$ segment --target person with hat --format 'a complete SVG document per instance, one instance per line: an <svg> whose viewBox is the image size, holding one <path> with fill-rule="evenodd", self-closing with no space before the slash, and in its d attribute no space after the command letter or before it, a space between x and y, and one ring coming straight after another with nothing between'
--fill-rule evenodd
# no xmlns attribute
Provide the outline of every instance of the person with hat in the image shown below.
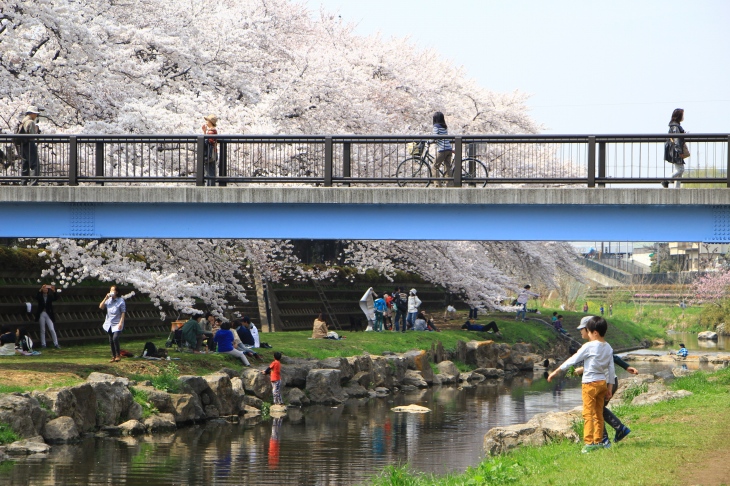
<svg viewBox="0 0 730 486"><path fill-rule="evenodd" d="M215 186L217 154L217 140L214 138L206 138L204 144L205 184L207 186ZM205 123L201 126L202 130L205 135L218 135L217 128L218 118L215 114L211 114L204 117Z"/></svg>
<svg viewBox="0 0 730 486"><path fill-rule="evenodd" d="M413 329L418 314L419 308L422 304L421 300L417 296L417 289L411 289L408 298L408 313L406 319L407 324L409 329Z"/></svg>
<svg viewBox="0 0 730 486"><path fill-rule="evenodd" d="M16 149L22 160L22 168L21 175L24 177L35 176L39 176L40 172L37 144L33 141L28 139L19 139L20 143L16 144ZM40 134L41 132L36 122L41 110L36 106L32 105L27 108L24 114L25 115L20 123L16 132L18 134ZM22 185L30 184L35 186L38 182L38 179L23 179Z"/></svg>

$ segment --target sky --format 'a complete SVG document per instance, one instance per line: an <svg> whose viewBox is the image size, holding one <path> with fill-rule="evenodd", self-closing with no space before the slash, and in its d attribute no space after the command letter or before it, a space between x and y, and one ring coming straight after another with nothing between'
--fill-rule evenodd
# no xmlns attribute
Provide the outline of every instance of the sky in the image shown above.
<svg viewBox="0 0 730 486"><path fill-rule="evenodd" d="M303 0L314 12L323 8L356 25L355 33L362 35L380 34L383 38L408 37L418 47L435 49L445 58L460 66L483 87L496 91L521 91L532 95L527 104L533 119L544 127L543 133L566 134L608 134L665 133L672 110L678 107L685 108L684 128L691 133L730 133L730 65L727 61L730 48L730 0L661 1L651 0L576 1L568 0L451 0L446 2L431 0Z"/></svg>

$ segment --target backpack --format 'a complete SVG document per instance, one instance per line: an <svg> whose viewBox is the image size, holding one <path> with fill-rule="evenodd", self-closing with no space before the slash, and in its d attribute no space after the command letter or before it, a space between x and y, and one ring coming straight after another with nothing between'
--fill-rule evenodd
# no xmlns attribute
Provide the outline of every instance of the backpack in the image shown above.
<svg viewBox="0 0 730 486"><path fill-rule="evenodd" d="M155 344L151 342L146 342L143 349L142 357L148 356L149 357L157 357L158 350L157 349Z"/></svg>
<svg viewBox="0 0 730 486"><path fill-rule="evenodd" d="M408 309L408 305L407 300L402 299L399 293L394 300L395 303L398 311L402 312L406 312Z"/></svg>
<svg viewBox="0 0 730 486"><path fill-rule="evenodd" d="M21 153L22 149L21 146L23 142L23 139L17 138L12 138L11 141L15 149L18 156L22 157ZM14 132L16 134L26 134L23 122L21 121L16 128Z"/></svg>

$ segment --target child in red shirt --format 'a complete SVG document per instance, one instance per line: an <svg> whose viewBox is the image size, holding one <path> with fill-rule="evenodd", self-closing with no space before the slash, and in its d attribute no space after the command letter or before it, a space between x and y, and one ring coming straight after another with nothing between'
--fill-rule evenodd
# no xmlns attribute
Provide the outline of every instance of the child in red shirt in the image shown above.
<svg viewBox="0 0 730 486"><path fill-rule="evenodd" d="M283 405L283 401L281 395L281 365L280 361L282 354L278 351L274 353L274 360L268 368L263 372L270 375L274 405Z"/></svg>

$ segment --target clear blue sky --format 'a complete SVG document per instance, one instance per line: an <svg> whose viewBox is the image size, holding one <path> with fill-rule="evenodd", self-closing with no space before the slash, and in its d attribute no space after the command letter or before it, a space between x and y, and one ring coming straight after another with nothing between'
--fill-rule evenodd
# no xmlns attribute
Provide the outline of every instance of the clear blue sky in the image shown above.
<svg viewBox="0 0 730 486"><path fill-rule="evenodd" d="M685 108L685 129L694 133L730 133L730 26L730 1L726 0L615 0L611 1L525 0L304 0L312 10L326 9L357 25L356 33L366 36L380 32L383 37L410 37L414 45L436 49L457 66L461 66L484 87L498 91L520 90L533 95L528 103L534 119L545 126L545 133L665 133L672 110L677 107Z"/></svg>

